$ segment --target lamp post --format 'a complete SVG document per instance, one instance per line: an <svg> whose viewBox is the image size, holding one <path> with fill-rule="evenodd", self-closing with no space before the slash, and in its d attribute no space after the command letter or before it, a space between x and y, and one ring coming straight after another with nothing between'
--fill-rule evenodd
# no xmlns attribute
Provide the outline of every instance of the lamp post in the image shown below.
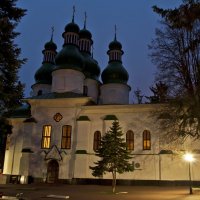
<svg viewBox="0 0 200 200"><path fill-rule="evenodd" d="M192 189L191 173L191 164L194 160L194 158L192 154L191 153L187 153L185 154L184 155L184 160L188 162L189 166L188 164L188 168L189 172L188 170L189 174L189 194L193 194Z"/></svg>

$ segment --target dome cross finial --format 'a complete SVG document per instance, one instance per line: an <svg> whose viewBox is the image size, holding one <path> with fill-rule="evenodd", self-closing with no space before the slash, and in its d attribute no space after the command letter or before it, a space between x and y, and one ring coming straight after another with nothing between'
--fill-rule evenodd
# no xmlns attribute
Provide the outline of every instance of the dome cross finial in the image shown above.
<svg viewBox="0 0 200 200"><path fill-rule="evenodd" d="M87 14L88 13L84 12L84 29L86 29L86 26Z"/></svg>
<svg viewBox="0 0 200 200"><path fill-rule="evenodd" d="M73 12L72 19L72 23L74 23L75 11L75 6L73 6Z"/></svg>
<svg viewBox="0 0 200 200"><path fill-rule="evenodd" d="M51 41L53 41L54 28L54 26L52 26L51 29Z"/></svg>
<svg viewBox="0 0 200 200"><path fill-rule="evenodd" d="M117 28L116 23L114 27L115 29L115 33L114 40L117 40L117 35L116 37L117 33Z"/></svg>

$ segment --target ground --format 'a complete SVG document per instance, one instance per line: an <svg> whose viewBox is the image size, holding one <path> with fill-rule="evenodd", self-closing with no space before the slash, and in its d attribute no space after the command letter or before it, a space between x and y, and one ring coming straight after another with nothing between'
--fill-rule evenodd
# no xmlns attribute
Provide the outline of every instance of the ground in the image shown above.
<svg viewBox="0 0 200 200"><path fill-rule="evenodd" d="M16 196L17 193L23 193L23 198L29 200L44 200L62 199L61 196L69 196L69 199L74 200L200 200L200 191L194 191L194 194L190 195L189 192L189 188L185 186L183 187L177 187L155 186L117 186L116 194L112 194L111 191L112 190L111 186L91 185L75 185L57 184L59 185L51 184L30 184L26 185L12 184L7 184L5 185L0 185L0 194L1 192L6 196ZM61 195L56 198L47 198L48 195Z"/></svg>

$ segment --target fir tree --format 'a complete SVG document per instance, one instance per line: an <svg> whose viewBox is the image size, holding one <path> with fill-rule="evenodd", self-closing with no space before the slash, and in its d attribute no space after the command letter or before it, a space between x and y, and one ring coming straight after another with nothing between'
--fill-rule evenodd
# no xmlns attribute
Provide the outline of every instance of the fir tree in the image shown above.
<svg viewBox="0 0 200 200"><path fill-rule="evenodd" d="M6 135L11 132L11 127L6 119L15 108L19 105L19 101L23 96L23 86L18 80L18 72L22 64L24 64L25 60L19 58L21 50L14 42L14 39L20 34L14 31L21 18L25 15L25 10L20 8L16 7L16 0L1 0L0 3L0 168L3 167L5 147Z"/></svg>
<svg viewBox="0 0 200 200"><path fill-rule="evenodd" d="M117 173L121 174L125 172L133 171L134 169L133 165L129 163L129 159L131 159L130 153L127 149L127 146L125 140L124 140L122 131L118 121L113 121L112 126L108 132L102 137L101 142L101 146L97 151L96 155L101 159L93 164L97 165L89 168L93 171L92 175L96 177L102 176L103 174L108 173L106 172L112 173L112 190L114 194L116 187L116 177Z"/></svg>

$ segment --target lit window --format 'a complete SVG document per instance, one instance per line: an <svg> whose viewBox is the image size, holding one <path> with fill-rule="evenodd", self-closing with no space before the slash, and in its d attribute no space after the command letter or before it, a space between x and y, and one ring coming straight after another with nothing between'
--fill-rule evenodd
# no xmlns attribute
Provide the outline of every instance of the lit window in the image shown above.
<svg viewBox="0 0 200 200"><path fill-rule="evenodd" d="M51 129L52 129L51 125L44 125L43 128L42 139L42 143L41 147L44 148L50 148L51 136Z"/></svg>
<svg viewBox="0 0 200 200"><path fill-rule="evenodd" d="M71 133L72 127L69 125L64 125L62 128L62 133L61 148L64 149L70 149L71 147Z"/></svg>
<svg viewBox="0 0 200 200"><path fill-rule="evenodd" d="M96 131L94 134L93 148L94 151L96 151L100 148L101 142L101 132L100 131Z"/></svg>
<svg viewBox="0 0 200 200"><path fill-rule="evenodd" d="M134 135L133 131L129 130L128 132L127 130L126 137L127 150L134 150Z"/></svg>
<svg viewBox="0 0 200 200"><path fill-rule="evenodd" d="M144 130L143 135L143 150L150 150L151 148L151 136L150 131L146 130Z"/></svg>

